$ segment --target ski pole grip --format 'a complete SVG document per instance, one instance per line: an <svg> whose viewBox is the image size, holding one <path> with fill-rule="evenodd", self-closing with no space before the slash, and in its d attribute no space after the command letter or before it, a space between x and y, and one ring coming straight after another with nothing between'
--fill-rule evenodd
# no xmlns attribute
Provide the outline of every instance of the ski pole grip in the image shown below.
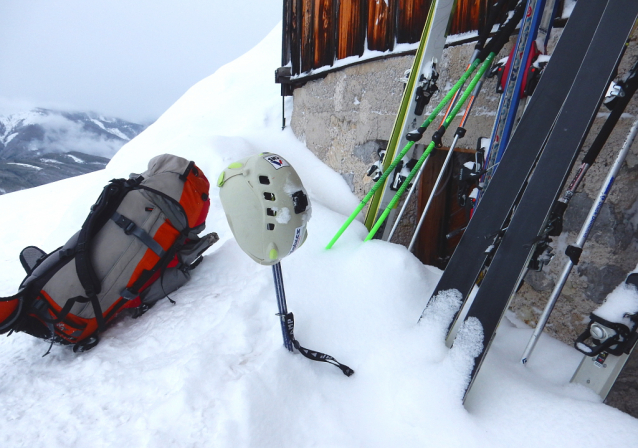
<svg viewBox="0 0 638 448"><path fill-rule="evenodd" d="M481 31L479 35L478 40L475 46L475 50L479 51L482 50L489 35L501 11L508 2L507 0L497 0L497 2L492 5L488 18L485 25Z"/></svg>
<svg viewBox="0 0 638 448"><path fill-rule="evenodd" d="M514 11L513 15L504 26L500 28L496 35L487 43L477 58L480 60L485 60L490 53L498 54L507 42L508 42L511 35L522 18L524 12L525 2L519 2Z"/></svg>

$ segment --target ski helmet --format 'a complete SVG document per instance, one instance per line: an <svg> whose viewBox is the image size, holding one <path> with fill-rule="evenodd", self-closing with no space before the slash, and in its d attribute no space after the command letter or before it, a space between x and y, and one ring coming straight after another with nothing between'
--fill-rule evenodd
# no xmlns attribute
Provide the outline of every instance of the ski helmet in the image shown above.
<svg viewBox="0 0 638 448"><path fill-rule="evenodd" d="M273 265L294 251L303 244L307 235L307 223L311 215L311 208L309 200L300 178L292 166L280 156L272 153L261 153L230 164L221 174L218 180L220 191L220 197L229 225L238 244L249 256L262 265Z"/></svg>

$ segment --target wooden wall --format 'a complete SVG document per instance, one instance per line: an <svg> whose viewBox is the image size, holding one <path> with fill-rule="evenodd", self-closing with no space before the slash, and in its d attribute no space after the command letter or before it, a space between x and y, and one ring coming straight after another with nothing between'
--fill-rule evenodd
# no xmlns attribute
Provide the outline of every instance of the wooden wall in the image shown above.
<svg viewBox="0 0 638 448"><path fill-rule="evenodd" d="M284 13L282 65L291 63L293 76L308 72L313 69L333 65L335 61L352 56L361 56L366 49L382 51L393 50L396 44L419 42L432 0L284 0ZM479 29L485 21L487 11L495 0L458 0L450 21L450 34L456 34Z"/></svg>

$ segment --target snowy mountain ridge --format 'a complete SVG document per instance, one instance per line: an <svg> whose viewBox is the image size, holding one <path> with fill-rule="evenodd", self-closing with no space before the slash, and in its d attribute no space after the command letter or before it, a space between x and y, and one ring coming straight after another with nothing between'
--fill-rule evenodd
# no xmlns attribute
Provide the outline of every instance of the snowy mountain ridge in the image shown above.
<svg viewBox="0 0 638 448"><path fill-rule="evenodd" d="M110 159L122 146L140 133L146 127L120 119L87 112L67 112L41 108L27 110L4 112L0 111L0 195L44 184L104 168Z"/></svg>
<svg viewBox="0 0 638 448"><path fill-rule="evenodd" d="M137 135L143 130L144 126L116 118L111 118L96 114L84 112L67 112L41 108L36 108L31 110L5 113L0 113L0 159L8 159L18 157L36 157L44 153L61 152L67 152L73 150L94 154L109 158L125 143ZM86 146L83 151L82 145Z"/></svg>

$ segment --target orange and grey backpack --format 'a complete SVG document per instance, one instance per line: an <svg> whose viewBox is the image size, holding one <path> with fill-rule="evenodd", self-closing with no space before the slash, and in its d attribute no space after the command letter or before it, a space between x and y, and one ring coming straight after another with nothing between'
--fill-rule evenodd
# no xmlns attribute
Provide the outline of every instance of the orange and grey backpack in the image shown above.
<svg viewBox="0 0 638 448"><path fill-rule="evenodd" d="M0 299L0 333L20 331L51 342L72 345L74 351L84 351L94 347L99 341L99 336L118 313L125 309L134 309L133 318L141 315L159 300L183 285L191 277L190 271L202 261L202 253L218 240L217 234L211 233L200 238L198 234L203 231L210 204L208 179L194 163L176 156L165 154L151 159L146 172L123 179L112 179L93 206L81 229L65 245L49 254L33 246L25 248L20 255L20 260L27 273L15 296Z"/></svg>

